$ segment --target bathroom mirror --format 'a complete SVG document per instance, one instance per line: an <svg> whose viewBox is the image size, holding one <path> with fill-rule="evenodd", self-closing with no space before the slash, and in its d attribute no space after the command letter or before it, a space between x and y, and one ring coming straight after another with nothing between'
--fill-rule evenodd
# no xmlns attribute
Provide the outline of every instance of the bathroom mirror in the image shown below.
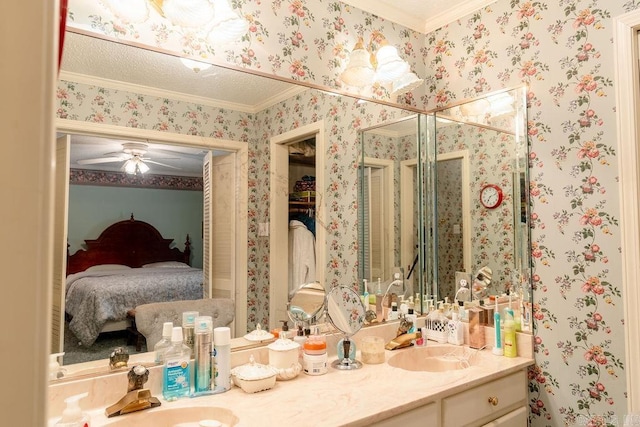
<svg viewBox="0 0 640 427"><path fill-rule="evenodd" d="M288 303L288 314L292 322L300 322L305 325L318 323L324 308L325 297L326 295L324 288L319 282L312 282L300 286L293 294Z"/></svg>
<svg viewBox="0 0 640 427"><path fill-rule="evenodd" d="M418 162L419 143L418 132L418 114L365 129L360 132L361 154L359 169L359 240L360 252L359 275L361 290L365 279L369 285L368 293L373 294L380 278L383 293L397 274L404 282L403 290L407 297L415 295L419 290L418 275L419 267L418 238L419 195Z"/></svg>
<svg viewBox="0 0 640 427"><path fill-rule="evenodd" d="M349 357L351 344L350 338L362 328L364 321L366 311L358 293L349 287L343 286L336 286L327 293L325 305L327 318L332 325L344 334L343 343L343 353L344 357L333 362L332 366L337 369L344 370L359 369L363 363Z"/></svg>
<svg viewBox="0 0 640 427"><path fill-rule="evenodd" d="M489 290L481 293L501 294L509 292L528 300L531 296L530 275L530 242L528 222L529 213L528 182L528 151L526 133L526 91L523 86L490 94L440 110L435 113L437 224L437 279L438 299L453 299L456 289L455 272L465 272L472 277L472 282L485 289L491 284Z"/></svg>
<svg viewBox="0 0 640 427"><path fill-rule="evenodd" d="M269 240L260 227L270 222L265 200L269 200L269 151L264 141L265 135L277 135L304 123L321 123L318 118L332 118L323 125L342 135L339 144L327 137L331 154L325 157L325 169L340 171L325 180L345 187L317 202L322 206L334 206L324 217L318 217L318 224L325 232L324 244L317 243L319 250L325 249L328 259L339 259L343 261L339 266L326 262L323 269L327 284L341 280L358 280L351 277L357 258L355 227L357 212L353 203L358 173L351 167L360 152L356 145L357 130L350 126L351 118L337 119L330 115L330 111L348 111L353 118L367 116L367 123L374 123L378 117L400 117L414 113L403 109L372 103L359 103L357 99L341 96L284 82L276 82L279 88L267 104L245 105L246 97L256 102L257 94L250 89L257 86L266 91L268 79L234 70L211 68L197 73L184 67L177 57L121 44L77 32L68 32L59 85L58 130L71 135L72 152L76 136L90 134L102 154L114 151L112 145L128 139L139 140L144 130L162 128L163 148L170 148L177 153L197 149L210 151L216 148L202 140L223 141L227 145L248 147L251 153L250 162L246 165L249 197L247 210L236 214L252 224L245 226L248 241L236 242L247 250L243 274L238 274L236 282L248 280L243 289L235 289L242 303L236 305L237 319L246 321L246 331L254 330L256 324L268 325L272 319L274 324L288 316L284 310L283 317L269 318L270 283L279 283L269 279ZM71 359L65 354L64 364L94 360L105 367L110 347L101 348L104 354L80 346L73 344L82 358ZM150 55L162 55L167 68L156 68L158 77L163 79L164 88L152 88L144 60ZM112 52L116 48L136 51L131 62L138 64L137 68L123 67L128 61L114 62L113 58L130 57L125 53L100 55L104 62L92 60L93 52ZM92 235L71 236L71 253L75 252L84 239L94 239L108 222L97 228ZM78 213L69 225L69 231L79 224L91 226L94 216ZM242 88L226 87L222 78L226 76L235 82L241 81ZM226 102L217 105L207 97L227 95ZM286 309L289 294L284 281L284 295L279 303ZM121 197L108 204L115 206L131 198ZM65 248L65 238L58 237L57 246ZM61 237L65 226L61 223L56 228ZM131 213L129 207L122 205L127 219ZM171 234L178 246L182 237ZM188 97L178 92L194 90ZM119 187L100 187L115 192ZM84 193L93 187L83 186ZM155 146L158 141L145 141ZM199 143L185 142L189 138ZM102 212L98 206L92 212ZM199 226L194 234L201 234ZM132 349L132 356L140 355ZM101 372L92 367L91 372Z"/></svg>

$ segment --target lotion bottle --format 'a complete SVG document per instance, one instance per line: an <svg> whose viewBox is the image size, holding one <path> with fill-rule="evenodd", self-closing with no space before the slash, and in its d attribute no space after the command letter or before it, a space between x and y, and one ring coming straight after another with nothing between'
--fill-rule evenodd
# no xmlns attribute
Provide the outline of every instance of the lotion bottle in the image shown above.
<svg viewBox="0 0 640 427"><path fill-rule="evenodd" d="M454 310L452 313L452 319L448 323L448 343L456 345L464 345L464 331L462 327L461 323L458 318L458 313Z"/></svg>
<svg viewBox="0 0 640 427"><path fill-rule="evenodd" d="M90 416L86 413L82 412L79 405L79 400L88 396L87 392L68 397L64 401L66 407L63 412L60 420L54 425L57 427L89 427L90 423Z"/></svg>
<svg viewBox="0 0 640 427"><path fill-rule="evenodd" d="M504 351L502 347L501 338L501 318L498 305L498 300L496 297L495 301L494 320L494 331L495 335L494 342L494 346L492 352L495 355L501 356L504 355Z"/></svg>
<svg viewBox="0 0 640 427"><path fill-rule="evenodd" d="M517 357L516 336L515 323L513 319L513 311L509 309L506 316L504 327L504 356L509 357Z"/></svg>

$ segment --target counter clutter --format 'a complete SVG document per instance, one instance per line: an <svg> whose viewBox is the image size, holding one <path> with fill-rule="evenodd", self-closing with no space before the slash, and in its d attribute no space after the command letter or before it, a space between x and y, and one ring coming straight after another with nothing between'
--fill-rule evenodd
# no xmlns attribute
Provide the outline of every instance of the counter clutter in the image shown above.
<svg viewBox="0 0 640 427"><path fill-rule="evenodd" d="M249 394L236 387L224 393L168 402L163 399L161 407L108 419L104 413L105 407L117 400L127 385L126 372L88 379L52 384L49 388L51 426L62 411L62 401L67 397L84 392L90 393L82 405L91 416L92 425L134 426L154 425L153 414L158 413L164 423L169 421L168 414L175 412L177 423L197 422L203 414L209 414L217 408L225 413L232 424L237 426L280 425L295 423L300 426L365 426L387 419L425 408L442 408L433 412L437 425L454 425L447 417L447 407L454 403L457 394L493 381L503 381L513 385L518 393L517 401L509 400L514 393L502 391L504 396L482 396L483 405L467 406L480 411L461 411L489 422L494 415L502 416L505 411L526 411L526 367L534 363L531 353L512 358L494 356L489 347L477 353L478 362L467 368L440 372L412 371L391 366L387 363L365 364L360 370L340 371L329 367L327 374L319 376L301 375L289 381L279 381L269 390ZM232 352L232 367L248 363L251 356L259 363L268 363L268 348L261 347ZM162 395L162 366L150 368L148 387L154 395ZM354 340L373 335L392 337L396 325L381 325L362 330ZM520 349L532 349L529 335L519 334ZM385 362L400 352L413 351L413 348L385 352ZM491 392L501 393L501 388L490 387ZM480 406L487 406L489 413L482 413ZM427 348L440 345L429 341ZM493 330L487 327L487 336L491 337ZM329 356L330 362L336 358L334 354ZM336 340L340 337L329 337Z"/></svg>

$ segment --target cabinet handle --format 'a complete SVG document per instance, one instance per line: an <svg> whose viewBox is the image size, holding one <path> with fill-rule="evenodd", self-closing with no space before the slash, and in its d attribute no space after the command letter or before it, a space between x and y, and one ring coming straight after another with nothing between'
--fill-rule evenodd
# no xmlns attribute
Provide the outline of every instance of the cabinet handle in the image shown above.
<svg viewBox="0 0 640 427"><path fill-rule="evenodd" d="M488 402L493 406L497 406L498 404L498 398L494 396L492 396L488 398Z"/></svg>

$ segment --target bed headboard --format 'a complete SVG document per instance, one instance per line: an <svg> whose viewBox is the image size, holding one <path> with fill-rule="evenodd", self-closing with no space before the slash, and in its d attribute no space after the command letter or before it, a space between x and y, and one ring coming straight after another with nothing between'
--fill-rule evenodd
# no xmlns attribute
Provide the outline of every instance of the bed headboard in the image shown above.
<svg viewBox="0 0 640 427"><path fill-rule="evenodd" d="M135 220L132 213L130 220L119 221L109 226L94 240L85 240L87 249L80 249L75 254L67 256L67 275L83 271L92 266L104 264L120 264L129 266L133 268L137 268L149 263L165 261L179 261L190 265L190 244L189 235L186 235L185 250L181 251L177 248L169 248L174 239L165 239L156 228L146 222Z"/></svg>

